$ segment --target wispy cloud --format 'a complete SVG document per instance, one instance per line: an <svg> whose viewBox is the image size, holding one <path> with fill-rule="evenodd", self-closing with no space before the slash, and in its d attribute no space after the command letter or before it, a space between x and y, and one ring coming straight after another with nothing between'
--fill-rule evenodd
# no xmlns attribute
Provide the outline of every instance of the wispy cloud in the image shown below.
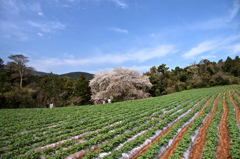
<svg viewBox="0 0 240 159"><path fill-rule="evenodd" d="M117 66L119 67L131 69L136 70L140 72L146 72L153 66L144 66L142 65L138 66L136 65L134 66L129 67L125 66ZM116 67L112 67L110 68L111 67L105 68L104 68L91 71L88 72L95 74L106 71L111 71Z"/></svg>
<svg viewBox="0 0 240 159"><path fill-rule="evenodd" d="M125 33L125 34L129 33L128 30L114 27L112 28L110 28L110 30L121 33Z"/></svg>
<svg viewBox="0 0 240 159"><path fill-rule="evenodd" d="M127 8L128 8L128 4L124 2L121 0L110 0L112 1L118 6L124 9Z"/></svg>
<svg viewBox="0 0 240 159"><path fill-rule="evenodd" d="M65 27L65 25L59 22L53 21L43 21L39 22L33 21L29 21L26 23L32 27L36 28L43 32L50 32L60 29L64 29Z"/></svg>
<svg viewBox="0 0 240 159"><path fill-rule="evenodd" d="M43 13L42 12L38 12L39 17L40 16L43 16Z"/></svg>
<svg viewBox="0 0 240 159"><path fill-rule="evenodd" d="M43 36L43 33L53 33L57 31L65 28L65 25L59 22L55 21L43 21L39 22L35 21L22 21L18 22L12 21L0 20L0 34L4 35L2 36L8 39L12 39L22 41L28 41L32 35L32 32L36 32L37 35L42 36Z"/></svg>
<svg viewBox="0 0 240 159"><path fill-rule="evenodd" d="M206 56L202 56L199 58L204 59L210 59L218 57L214 55L204 55Z"/></svg>
<svg viewBox="0 0 240 159"><path fill-rule="evenodd" d="M236 44L231 47L231 52L233 53L230 53L234 55L235 54L240 54L240 43L239 43L237 44Z"/></svg>
<svg viewBox="0 0 240 159"><path fill-rule="evenodd" d="M53 20L48 20L46 16L43 21L43 17L44 13L42 12L42 8L40 2L31 1L15 0L0 0L0 6L1 4L0 11L1 18L0 21L0 31L1 37L6 39L22 41L26 41L30 40L33 35L43 36L43 33L52 33L58 30L66 28L65 27L65 25L57 21ZM34 19L30 16L28 16L33 14L38 15L38 17Z"/></svg>
<svg viewBox="0 0 240 159"><path fill-rule="evenodd" d="M238 0L234 0L234 7L233 7L231 11L230 9L230 15L227 20L227 22L229 22L234 18L235 18L240 9L240 1Z"/></svg>
<svg viewBox="0 0 240 159"><path fill-rule="evenodd" d="M204 53L208 51L210 51L216 48L217 44L216 46L216 41L205 41L201 43L197 46L193 48L192 48L184 54L181 56L184 57L186 59L194 58L196 56L200 54Z"/></svg>
<svg viewBox="0 0 240 159"><path fill-rule="evenodd" d="M0 32L3 36L4 37L7 39L16 39L20 41L25 41L29 40L29 37L26 32L25 28L22 24L20 25L10 21L1 21L0 19Z"/></svg>
<svg viewBox="0 0 240 159"><path fill-rule="evenodd" d="M18 14L22 12L31 12L42 13L42 11L40 3L36 2L27 2L15 0L2 0L0 1L2 4L1 8L3 12L5 12L9 14Z"/></svg>
<svg viewBox="0 0 240 159"><path fill-rule="evenodd" d="M42 33L38 33L36 34L42 37L44 35Z"/></svg>
<svg viewBox="0 0 240 159"><path fill-rule="evenodd" d="M240 40L240 36L231 36L229 37L219 37L212 40L207 40L202 42L196 46L192 48L181 56L186 59L193 59L197 57L195 56L201 55L200 57L205 57L207 58L208 56L213 58L217 57L214 54L215 52L222 51L220 52L224 51L229 54L235 54L239 52L240 52L240 46L238 42L238 44L234 44ZM204 54L204 53L208 55L202 55L203 54Z"/></svg>
<svg viewBox="0 0 240 159"><path fill-rule="evenodd" d="M65 67L69 66L70 67L79 67L83 66L100 65L108 63L108 64L117 65L121 65L127 62L131 61L138 62L139 64L148 60L163 57L169 54L174 53L175 53L175 49L173 45L161 45L151 48L145 48L137 50L136 49L132 49L126 52L126 53L122 52L113 54L99 54L95 56L88 58L77 58L72 56L68 56L64 55L65 58L49 58L38 60L32 62L31 65L39 70L44 71L49 71L49 68L54 68ZM138 65L139 69L140 71L140 65L139 67Z"/></svg>
<svg viewBox="0 0 240 159"><path fill-rule="evenodd" d="M69 7L74 6L71 4L74 4L84 2L90 2L98 4L99 3L104 3L106 2L115 4L116 6L121 8L124 9L128 8L128 2L127 4L126 0L65 0L65 1L70 3L70 5L63 5L63 7ZM58 3L59 1L57 0L53 0Z"/></svg>
<svg viewBox="0 0 240 159"><path fill-rule="evenodd" d="M229 23L231 21L237 16L240 9L240 1L238 0L234 0L233 3L233 7L228 11L226 11L226 15L224 16L218 16L214 18L209 19L204 21L197 22L189 25L189 26L186 27L191 30L199 30L216 29L231 28L236 27L236 26L232 24L230 26ZM237 23L236 25L238 25Z"/></svg>

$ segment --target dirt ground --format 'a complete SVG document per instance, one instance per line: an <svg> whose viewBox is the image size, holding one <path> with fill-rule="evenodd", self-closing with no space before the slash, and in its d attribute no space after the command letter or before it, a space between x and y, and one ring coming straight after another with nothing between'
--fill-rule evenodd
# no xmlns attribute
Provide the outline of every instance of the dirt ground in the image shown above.
<svg viewBox="0 0 240 159"><path fill-rule="evenodd" d="M172 124L158 136L153 142L149 144L138 152L132 159L138 159L136 158L140 157L141 154L147 151L147 148L148 150L150 146L155 142L159 141L162 136L168 134L169 131L172 127L173 126L177 123L180 119L178 120ZM192 111L195 109L191 110ZM202 102L201 100L200 102Z"/></svg>
<svg viewBox="0 0 240 159"><path fill-rule="evenodd" d="M221 122L220 120L219 136L220 134L219 139L219 143L217 151L217 158L220 159L226 159L230 158L229 154L230 148L230 142L228 130L227 126L227 122L228 110L226 100L226 96L224 95L223 103L223 107L224 111L222 115Z"/></svg>
<svg viewBox="0 0 240 159"><path fill-rule="evenodd" d="M233 97L231 93L229 91L230 98L235 108L236 112L236 117L238 124L239 126L240 124L240 105L237 104Z"/></svg>
<svg viewBox="0 0 240 159"><path fill-rule="evenodd" d="M189 155L191 159L200 159L202 155L203 150L205 142L206 142L206 133L208 129L208 127L212 120L212 118L215 114L217 109L218 104L219 96L215 99L213 108L210 114L203 124L199 131L199 135L197 136L196 141L193 145L190 151L190 155Z"/></svg>
<svg viewBox="0 0 240 159"><path fill-rule="evenodd" d="M178 145L179 141L181 140L183 136L190 126L191 124L194 120L193 121L186 125L179 133L176 137L172 144L166 151L163 155L158 158L161 159L166 159L170 157L173 153L175 149ZM211 99L209 99L206 103L205 105L194 119L195 119L200 116L201 116L205 108L205 107L209 105Z"/></svg>

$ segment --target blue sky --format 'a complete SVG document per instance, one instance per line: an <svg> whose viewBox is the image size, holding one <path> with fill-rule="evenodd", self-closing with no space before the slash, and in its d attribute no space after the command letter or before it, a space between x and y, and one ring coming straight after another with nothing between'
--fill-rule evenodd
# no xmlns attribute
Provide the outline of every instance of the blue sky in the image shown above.
<svg viewBox="0 0 240 159"><path fill-rule="evenodd" d="M164 63L173 70L177 65L182 68L204 59L217 62L220 58L224 60L229 56L233 58L240 53L240 0L132 0L21 0L0 0L0 56L5 62L10 61L7 56L18 54L22 54L29 57L30 62L27 64L39 71L50 72L61 74L69 72L80 71L92 73L96 73L118 67L122 67L134 69L143 72L147 72L153 66L158 66Z"/></svg>

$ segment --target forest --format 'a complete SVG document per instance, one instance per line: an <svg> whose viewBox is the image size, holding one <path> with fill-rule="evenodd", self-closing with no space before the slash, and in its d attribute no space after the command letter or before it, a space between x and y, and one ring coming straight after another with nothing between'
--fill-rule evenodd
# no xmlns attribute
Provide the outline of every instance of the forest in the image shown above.
<svg viewBox="0 0 240 159"><path fill-rule="evenodd" d="M40 75L35 74L34 68L27 66L28 58L22 55L11 55L9 57L10 61L5 64L4 62L0 57L0 108L41 108L45 107L46 103L54 103L54 107L60 107L76 105L80 106L92 104L91 97L91 89L89 85L91 78L87 77L82 74L77 78L73 78L64 76L60 76L52 73L48 74ZM233 59L227 56L226 60L220 60L217 62L213 62L209 60L205 59L184 68L176 67L170 70L165 63L158 66L151 67L149 71L142 74L148 76L152 86L149 92L152 97L159 96L196 88L203 88L223 85L240 84L240 60L238 55ZM118 103L118 100L113 101Z"/></svg>

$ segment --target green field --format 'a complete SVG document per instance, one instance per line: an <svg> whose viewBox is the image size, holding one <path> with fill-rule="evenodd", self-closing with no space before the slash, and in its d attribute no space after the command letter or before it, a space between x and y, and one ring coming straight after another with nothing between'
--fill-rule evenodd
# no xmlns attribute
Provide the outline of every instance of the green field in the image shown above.
<svg viewBox="0 0 240 159"><path fill-rule="evenodd" d="M240 127L237 120L240 106L240 85L227 86L189 90L164 96L139 100L99 105L66 107L49 109L45 108L37 109L4 109L0 110L0 159L25 158L105 158L122 158L126 157L131 158L163 158L167 151L171 149L175 150L167 157L176 158L190 158L193 150L192 148L201 134L200 128L204 125L203 123L208 119L209 123L205 132L206 135L201 154L194 154L206 158L218 158L218 153L221 149L221 143L226 141L229 145L229 149L221 155L227 155L232 158L240 158ZM225 130L228 135L224 138L219 133L224 113L226 114ZM178 143L174 148L173 144L178 137L179 139ZM144 152L139 152L142 148L147 148Z"/></svg>

